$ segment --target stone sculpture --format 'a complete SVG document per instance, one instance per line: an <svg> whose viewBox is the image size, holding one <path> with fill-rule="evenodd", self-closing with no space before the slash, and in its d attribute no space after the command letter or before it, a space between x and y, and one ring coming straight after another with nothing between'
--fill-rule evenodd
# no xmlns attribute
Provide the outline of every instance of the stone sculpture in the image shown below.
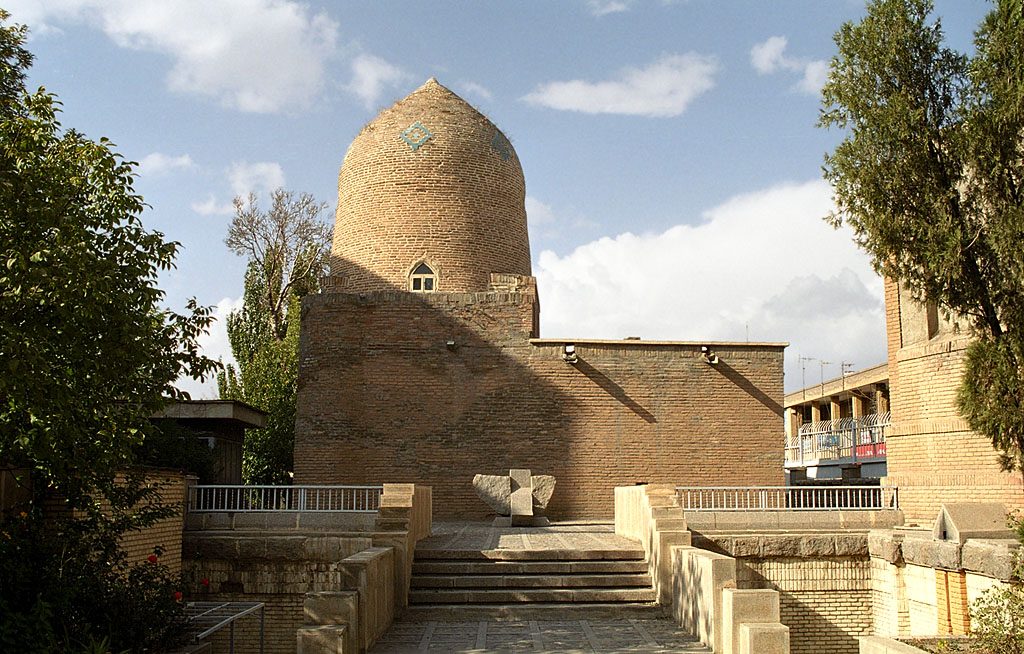
<svg viewBox="0 0 1024 654"><path fill-rule="evenodd" d="M553 493L555 482L554 477L549 475L532 475L529 469L512 469L508 476L476 474L473 480L473 485L479 497L499 515L494 522L494 526L543 526L551 524L543 514Z"/></svg>

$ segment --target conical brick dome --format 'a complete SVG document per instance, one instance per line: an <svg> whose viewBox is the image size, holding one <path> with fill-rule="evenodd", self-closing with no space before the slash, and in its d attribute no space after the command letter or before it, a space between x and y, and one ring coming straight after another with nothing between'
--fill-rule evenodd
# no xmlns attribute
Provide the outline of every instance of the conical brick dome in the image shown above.
<svg viewBox="0 0 1024 654"><path fill-rule="evenodd" d="M427 290L446 292L487 291L491 273L531 274L525 203L525 182L518 157L504 135L486 117L432 78L417 90L382 113L362 130L347 151L339 177L339 195L332 252L332 274L343 286L344 293L394 289L412 290L414 273L428 271L435 276Z"/></svg>

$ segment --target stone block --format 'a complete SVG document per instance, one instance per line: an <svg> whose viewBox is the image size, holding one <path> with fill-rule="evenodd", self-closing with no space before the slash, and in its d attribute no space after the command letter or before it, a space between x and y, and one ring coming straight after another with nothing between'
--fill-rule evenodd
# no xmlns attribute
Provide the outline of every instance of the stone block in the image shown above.
<svg viewBox="0 0 1024 654"><path fill-rule="evenodd" d="M835 555L835 538L830 535L825 536L809 535L801 536L800 543L800 556L808 558L827 557L831 557Z"/></svg>
<svg viewBox="0 0 1024 654"><path fill-rule="evenodd" d="M235 539L237 546L238 558L243 559L262 559L266 557L266 537L237 537Z"/></svg>
<svg viewBox="0 0 1024 654"><path fill-rule="evenodd" d="M266 558L271 559L300 560L303 554L306 537L298 536L282 536L280 537L270 537L265 539Z"/></svg>
<svg viewBox="0 0 1024 654"><path fill-rule="evenodd" d="M1014 539L972 539L965 542L962 549L962 565L965 570L980 573L1004 581L1011 580L1014 569L1014 564L1019 554L1020 542Z"/></svg>
<svg viewBox="0 0 1024 654"><path fill-rule="evenodd" d="M902 544L904 538L904 534L885 529L887 530L871 530L868 534L868 551L870 556L883 559L892 564L898 564L903 561Z"/></svg>
<svg viewBox="0 0 1024 654"><path fill-rule="evenodd" d="M835 552L837 556L849 556L862 557L868 555L868 538L862 534L840 534L835 536Z"/></svg>
<svg viewBox="0 0 1024 654"><path fill-rule="evenodd" d="M184 543L185 549L196 551L196 558L230 560L238 558L238 548L237 539L230 537L214 537L203 535L187 538Z"/></svg>
<svg viewBox="0 0 1024 654"><path fill-rule="evenodd" d="M773 590L724 588L722 592L722 636L723 634L722 651L731 654L737 654L740 641L740 626L746 623L778 623L780 618L779 593Z"/></svg>
<svg viewBox="0 0 1024 654"><path fill-rule="evenodd" d="M473 486L479 497L499 515L510 515L511 478L507 476L489 475L476 474L473 479Z"/></svg>
<svg viewBox="0 0 1024 654"><path fill-rule="evenodd" d="M722 652L722 593L724 588L736 587L736 560L728 556L690 547L672 547L673 575L672 579L673 607L674 616L678 624L716 652Z"/></svg>
<svg viewBox="0 0 1024 654"><path fill-rule="evenodd" d="M805 537L798 535L773 535L761 537L761 551L760 556L765 557L800 557L802 548L802 542Z"/></svg>
<svg viewBox="0 0 1024 654"><path fill-rule="evenodd" d="M308 592L304 594L303 608L306 625L347 626L342 635L343 647L343 652L354 652L358 651L356 636L358 632L359 616L359 591L332 591Z"/></svg>
<svg viewBox="0 0 1024 654"><path fill-rule="evenodd" d="M731 540L731 549L728 553L735 557L755 557L760 556L761 550L761 541L759 537L755 536L737 536Z"/></svg>
<svg viewBox="0 0 1024 654"><path fill-rule="evenodd" d="M740 626L738 654L790 654L789 628L777 622L775 623L745 623Z"/></svg>
<svg viewBox="0 0 1024 654"><path fill-rule="evenodd" d="M555 478L550 475L534 475L531 480L532 484L533 505L534 515L542 515L544 512L553 494L555 483Z"/></svg>
<svg viewBox="0 0 1024 654"><path fill-rule="evenodd" d="M296 632L296 654L348 654L355 650L346 650L344 646L345 635L348 627L344 625L327 625L323 626L306 626L299 628Z"/></svg>

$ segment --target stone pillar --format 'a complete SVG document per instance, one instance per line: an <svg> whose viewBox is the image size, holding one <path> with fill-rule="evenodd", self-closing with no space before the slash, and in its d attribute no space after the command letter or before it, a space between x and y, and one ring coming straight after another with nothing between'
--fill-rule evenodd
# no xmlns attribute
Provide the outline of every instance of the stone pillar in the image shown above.
<svg viewBox="0 0 1024 654"><path fill-rule="evenodd" d="M816 403L811 405L811 422L814 423L820 422L822 419L821 410L821 406Z"/></svg>
<svg viewBox="0 0 1024 654"><path fill-rule="evenodd" d="M833 421L838 421L841 416L841 403L838 397L829 398L830 410L830 419Z"/></svg>

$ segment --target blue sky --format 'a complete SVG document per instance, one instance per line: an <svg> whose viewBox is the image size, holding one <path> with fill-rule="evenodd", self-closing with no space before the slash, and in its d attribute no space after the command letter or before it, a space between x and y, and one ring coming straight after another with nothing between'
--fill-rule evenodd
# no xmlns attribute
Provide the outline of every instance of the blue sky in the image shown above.
<svg viewBox="0 0 1024 654"><path fill-rule="evenodd" d="M223 246L234 195L280 187L312 193L335 209L338 170L349 141L379 112L433 76L485 113L509 137L524 167L534 266L542 301L541 330L544 337L787 341L786 391L801 387L800 356L833 362L823 368L826 378L837 376L844 360L859 369L885 361L882 285L845 231L835 232L820 219L831 209L830 191L821 180L822 157L842 136L816 128L820 88L835 48L831 37L843 22L862 16L864 3L850 0L802 0L766 2L675 0L557 0L508 2L300 2L289 0L0 0L31 31L29 46L36 56L29 83L56 93L64 105L63 123L94 138L109 137L124 157L141 163L136 187L151 207L143 221L183 245L177 269L160 280L170 305L180 309L192 295L223 314L239 304L245 262ZM935 3L951 46L970 53L973 31L990 5L982 0L946 0ZM230 356L220 325L204 341L209 355ZM194 397L215 397L215 389L189 384ZM817 382L820 368L817 360L807 365L807 384Z"/></svg>

